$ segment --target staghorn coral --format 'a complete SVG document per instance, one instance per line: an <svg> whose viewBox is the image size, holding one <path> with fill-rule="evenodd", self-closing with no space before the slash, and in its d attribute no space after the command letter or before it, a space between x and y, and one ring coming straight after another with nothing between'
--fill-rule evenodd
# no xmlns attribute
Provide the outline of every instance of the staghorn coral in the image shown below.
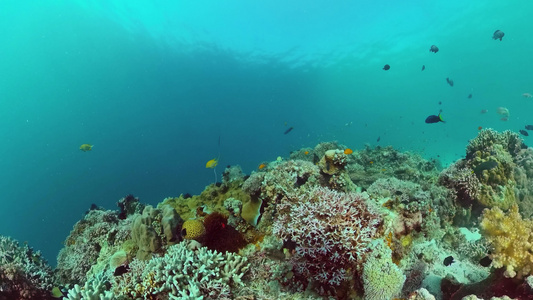
<svg viewBox="0 0 533 300"><path fill-rule="evenodd" d="M352 275L348 272L368 249L368 243L377 233L381 220L372 207L367 205L368 195L358 193L341 193L321 187L315 187L297 194L289 194L282 198L277 208L279 214L273 225L273 234L284 240L289 240L296 243L295 253L291 258L294 271L304 285L313 279L317 280L321 288L327 289L338 286Z"/></svg>
<svg viewBox="0 0 533 300"><path fill-rule="evenodd" d="M108 290L108 283L105 276L100 275L91 278L85 282L84 286L82 287L77 284L67 292L67 296L63 299L74 300L80 300L84 299L93 300L110 300L115 299L112 292Z"/></svg>
<svg viewBox="0 0 533 300"><path fill-rule="evenodd" d="M241 278L248 269L247 258L231 253L223 254L219 252L209 250L204 247L194 250L189 249L190 243L185 241L169 247L167 253L161 257L154 257L150 261L134 260L130 265L130 272L126 273L119 277L114 277L112 284L112 290L116 296L125 296L133 298L145 298L157 296L161 299L166 296L172 299L206 299L220 299L231 296L234 287L243 285Z"/></svg>
<svg viewBox="0 0 533 300"><path fill-rule="evenodd" d="M50 291L53 285L53 277L52 269L42 257L40 251L35 251L26 244L21 246L17 241L5 236L0 236L0 299L51 299L49 290Z"/></svg>
<svg viewBox="0 0 533 300"><path fill-rule="evenodd" d="M489 243L493 251L491 255L492 260L492 266L498 268L505 267L505 271L504 275L507 277L516 277L521 278L533 273L533 220L528 219L524 220L518 212L518 206L513 205L508 213L504 213L500 208L496 207L484 210L480 226L483 234Z"/></svg>

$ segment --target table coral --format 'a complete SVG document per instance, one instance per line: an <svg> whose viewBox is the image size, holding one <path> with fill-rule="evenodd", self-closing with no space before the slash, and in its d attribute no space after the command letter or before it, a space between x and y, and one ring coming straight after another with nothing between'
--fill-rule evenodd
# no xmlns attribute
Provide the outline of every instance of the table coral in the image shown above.
<svg viewBox="0 0 533 300"><path fill-rule="evenodd" d="M533 220L528 219L523 220L518 211L518 207L515 205L511 207L508 213L504 213L500 208L496 207L484 211L480 226L489 243L493 250L491 256L493 261L492 266L498 268L503 267L507 268L504 274L507 277L516 277L521 278L530 274L533 272Z"/></svg>

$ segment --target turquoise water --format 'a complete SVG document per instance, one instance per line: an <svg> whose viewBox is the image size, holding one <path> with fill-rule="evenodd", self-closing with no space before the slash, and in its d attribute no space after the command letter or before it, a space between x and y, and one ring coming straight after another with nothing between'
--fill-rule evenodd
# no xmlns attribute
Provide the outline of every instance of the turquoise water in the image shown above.
<svg viewBox="0 0 533 300"><path fill-rule="evenodd" d="M270 161L303 147L313 147L321 141L336 140L356 150L368 145L391 145L399 149L418 152L448 164L463 156L467 141L476 136L479 127L518 130L532 123L533 99L521 97L524 92L533 93L531 49L533 49L530 1L407 1L334 1L267 1L223 1L90 1L66 2L1 1L0 6L0 137L3 142L0 152L0 234L27 241L53 262L72 226L93 203L112 210L119 198L131 193L145 203L156 204L165 197L198 192L214 180L213 171L204 167L207 161L220 155L218 174L227 165L239 164L247 174L263 161ZM446 123L424 124L425 118L440 111ZM510 109L509 121L501 121L496 109L501 106ZM506 32L502 42L493 40L491 36L496 29ZM95 145L91 152L81 152L79 146L86 143ZM428 51L433 43L441 49L435 54ZM454 88L446 84L445 77L454 79ZM288 127L295 127L288 135L282 134ZM381 70L386 63L392 67L389 71Z"/></svg>

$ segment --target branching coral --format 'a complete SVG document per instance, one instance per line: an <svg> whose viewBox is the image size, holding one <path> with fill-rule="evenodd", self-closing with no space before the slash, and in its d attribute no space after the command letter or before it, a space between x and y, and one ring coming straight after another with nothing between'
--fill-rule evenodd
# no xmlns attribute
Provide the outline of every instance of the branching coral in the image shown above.
<svg viewBox="0 0 533 300"><path fill-rule="evenodd" d="M466 159L458 161L441 175L439 179L440 183L454 190L459 204L465 208L472 207L473 215L478 215L483 208L498 207L506 211L519 200L530 198L528 187L529 183L526 166L522 165L528 159L524 159L524 146L521 139L516 133L509 131L499 133L491 129L481 130L476 138L470 141L466 153ZM518 177L519 181L514 178Z"/></svg>
<svg viewBox="0 0 533 300"><path fill-rule="evenodd" d="M84 299L95 300L110 300L114 299L112 292L108 291L107 284L108 284L104 276L96 276L86 281L83 287L82 287L77 284L71 289L69 290L65 299L72 300L80 300Z"/></svg>
<svg viewBox="0 0 533 300"><path fill-rule="evenodd" d="M131 219L122 220L118 218L118 214L112 211L90 210L83 219L76 223L65 243L65 247L61 250L58 256L58 262L56 270L56 276L62 284L84 284L86 274L93 265L96 264L99 257L104 246L111 251L105 259L107 261L112 254L117 250L109 249L114 246L118 248L129 237L130 231Z"/></svg>
<svg viewBox="0 0 533 300"><path fill-rule="evenodd" d="M321 187L315 187L298 194L290 194L282 198L277 207L279 214L274 224L273 233L282 239L296 243L295 253L291 259L295 273L306 280L315 279L324 286L337 286L350 277L348 271L362 256L368 249L368 243L377 233L377 228L382 220L366 202L369 196L358 193L341 193Z"/></svg>
<svg viewBox="0 0 533 300"><path fill-rule="evenodd" d="M0 299L49 299L49 293L53 284L52 279L53 277L51 268L41 256L40 252L34 252L31 248L26 245L20 246L18 242L8 237L0 236Z"/></svg>
<svg viewBox="0 0 533 300"><path fill-rule="evenodd" d="M484 211L480 226L489 243L493 250L491 256L493 261L492 265L497 268L503 267L507 268L504 274L507 277L517 277L521 278L533 273L533 220L523 220L518 211L518 207L515 204L506 214L500 209L496 207Z"/></svg>
<svg viewBox="0 0 533 300"><path fill-rule="evenodd" d="M231 253L223 254L219 252L209 250L205 247L195 250L190 250L187 242L183 242L169 247L167 253L161 257L155 257L148 261L134 260L130 265L131 271L120 277L115 277L112 289L116 295L128 296L135 298L153 296L158 295L162 297L167 294L171 299L209 299L220 299L231 294L232 287L242 285L241 278L248 268L247 258Z"/></svg>
<svg viewBox="0 0 533 300"><path fill-rule="evenodd" d="M523 142L522 141L518 134L508 130L501 133L489 128L481 130L478 135L475 139L471 140L466 149L467 159L471 157L478 151L484 152L491 151L494 145L498 144L503 146L506 151L512 155L516 155L522 147Z"/></svg>

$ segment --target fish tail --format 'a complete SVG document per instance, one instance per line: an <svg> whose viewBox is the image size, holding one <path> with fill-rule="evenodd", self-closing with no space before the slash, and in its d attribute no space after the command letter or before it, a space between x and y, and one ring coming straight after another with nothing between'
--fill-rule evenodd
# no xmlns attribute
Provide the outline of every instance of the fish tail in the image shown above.
<svg viewBox="0 0 533 300"><path fill-rule="evenodd" d="M440 122L445 122L442 117L440 113L439 113L438 117Z"/></svg>

